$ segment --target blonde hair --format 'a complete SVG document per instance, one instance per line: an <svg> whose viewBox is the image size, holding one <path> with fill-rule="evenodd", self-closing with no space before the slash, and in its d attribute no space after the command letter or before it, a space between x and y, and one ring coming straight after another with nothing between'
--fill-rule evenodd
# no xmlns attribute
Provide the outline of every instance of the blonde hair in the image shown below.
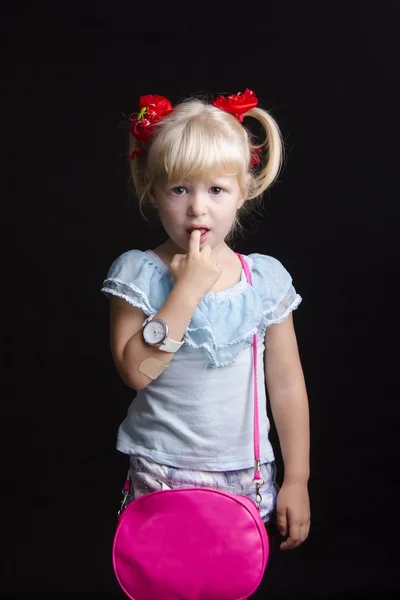
<svg viewBox="0 0 400 600"><path fill-rule="evenodd" d="M166 180L172 182L208 177L212 175L236 175L240 186L247 199L243 205L237 212L226 241L232 239L238 232L243 233L244 229L240 222L241 216L252 211L256 200L261 200L261 196L275 181L283 164L284 150L281 133L276 121L267 111L257 107L246 112L244 117L252 117L258 121L265 133L265 139L257 144L253 136L234 116L199 99L189 99L175 106L173 111L157 123L146 153L137 154L131 162L131 175L138 198L141 212L144 217L142 206L150 204L154 183L159 180ZM261 162L255 167L250 166L253 149L259 149ZM131 134L129 151L130 155L138 145L137 141Z"/></svg>

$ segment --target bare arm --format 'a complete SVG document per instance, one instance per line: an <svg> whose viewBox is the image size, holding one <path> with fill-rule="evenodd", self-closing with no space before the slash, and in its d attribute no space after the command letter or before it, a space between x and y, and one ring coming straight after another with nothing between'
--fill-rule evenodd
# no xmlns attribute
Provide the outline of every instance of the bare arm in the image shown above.
<svg viewBox="0 0 400 600"><path fill-rule="evenodd" d="M284 480L299 483L307 483L309 476L309 413L308 400L304 377L299 355L296 337L293 324L293 317L291 312L289 317L280 324L275 324L267 328L265 343L265 377L273 416L279 438L284 464Z"/></svg>
<svg viewBox="0 0 400 600"><path fill-rule="evenodd" d="M119 374L128 387L138 390L143 388L153 381L148 376L139 371L139 366L146 358L153 357L165 364L169 364L175 353L165 352L154 346L150 346L145 343L142 336L142 324L146 317L140 309L129 304L123 299L112 296L110 310L110 338L112 355ZM184 287L176 283L162 307L155 316L168 322L169 336L172 340L181 341L192 316L199 301L194 296L192 297Z"/></svg>

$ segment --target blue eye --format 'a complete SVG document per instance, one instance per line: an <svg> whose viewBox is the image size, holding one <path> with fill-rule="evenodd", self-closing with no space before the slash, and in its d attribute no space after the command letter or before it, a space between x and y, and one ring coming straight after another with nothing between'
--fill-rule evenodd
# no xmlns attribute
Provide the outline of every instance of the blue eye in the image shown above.
<svg viewBox="0 0 400 600"><path fill-rule="evenodd" d="M172 187L172 192L176 195L183 195L188 190L183 186L177 186L173 188Z"/></svg>
<svg viewBox="0 0 400 600"><path fill-rule="evenodd" d="M217 186L212 186L211 189L211 193L214 195L218 195L223 191L222 188L221 188Z"/></svg>

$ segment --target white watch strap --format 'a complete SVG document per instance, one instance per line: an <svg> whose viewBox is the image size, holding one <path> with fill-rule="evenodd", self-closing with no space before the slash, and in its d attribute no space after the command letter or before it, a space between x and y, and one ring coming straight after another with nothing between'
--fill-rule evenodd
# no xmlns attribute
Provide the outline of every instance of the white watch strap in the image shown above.
<svg viewBox="0 0 400 600"><path fill-rule="evenodd" d="M169 338L168 338L163 341L160 346L158 346L159 349L165 352L175 353L176 351L180 349L184 342L185 341L179 342L175 341ZM143 327L155 317L155 315L151 315L143 322L142 327ZM169 325L166 323L165 321L166 325Z"/></svg>
<svg viewBox="0 0 400 600"><path fill-rule="evenodd" d="M174 353L178 350L180 349L184 342L185 341L179 342L175 341L169 338L167 338L159 347L160 350L167 352Z"/></svg>

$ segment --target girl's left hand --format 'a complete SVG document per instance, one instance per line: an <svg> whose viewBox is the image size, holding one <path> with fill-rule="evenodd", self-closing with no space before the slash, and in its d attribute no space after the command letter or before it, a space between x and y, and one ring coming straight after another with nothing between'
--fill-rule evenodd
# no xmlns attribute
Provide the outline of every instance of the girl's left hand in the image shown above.
<svg viewBox="0 0 400 600"><path fill-rule="evenodd" d="M282 536L289 536L280 546L280 550L286 550L293 549L301 545L308 536L310 525L310 504L307 483L296 483L284 481L278 494L276 507L277 519L277 527Z"/></svg>

